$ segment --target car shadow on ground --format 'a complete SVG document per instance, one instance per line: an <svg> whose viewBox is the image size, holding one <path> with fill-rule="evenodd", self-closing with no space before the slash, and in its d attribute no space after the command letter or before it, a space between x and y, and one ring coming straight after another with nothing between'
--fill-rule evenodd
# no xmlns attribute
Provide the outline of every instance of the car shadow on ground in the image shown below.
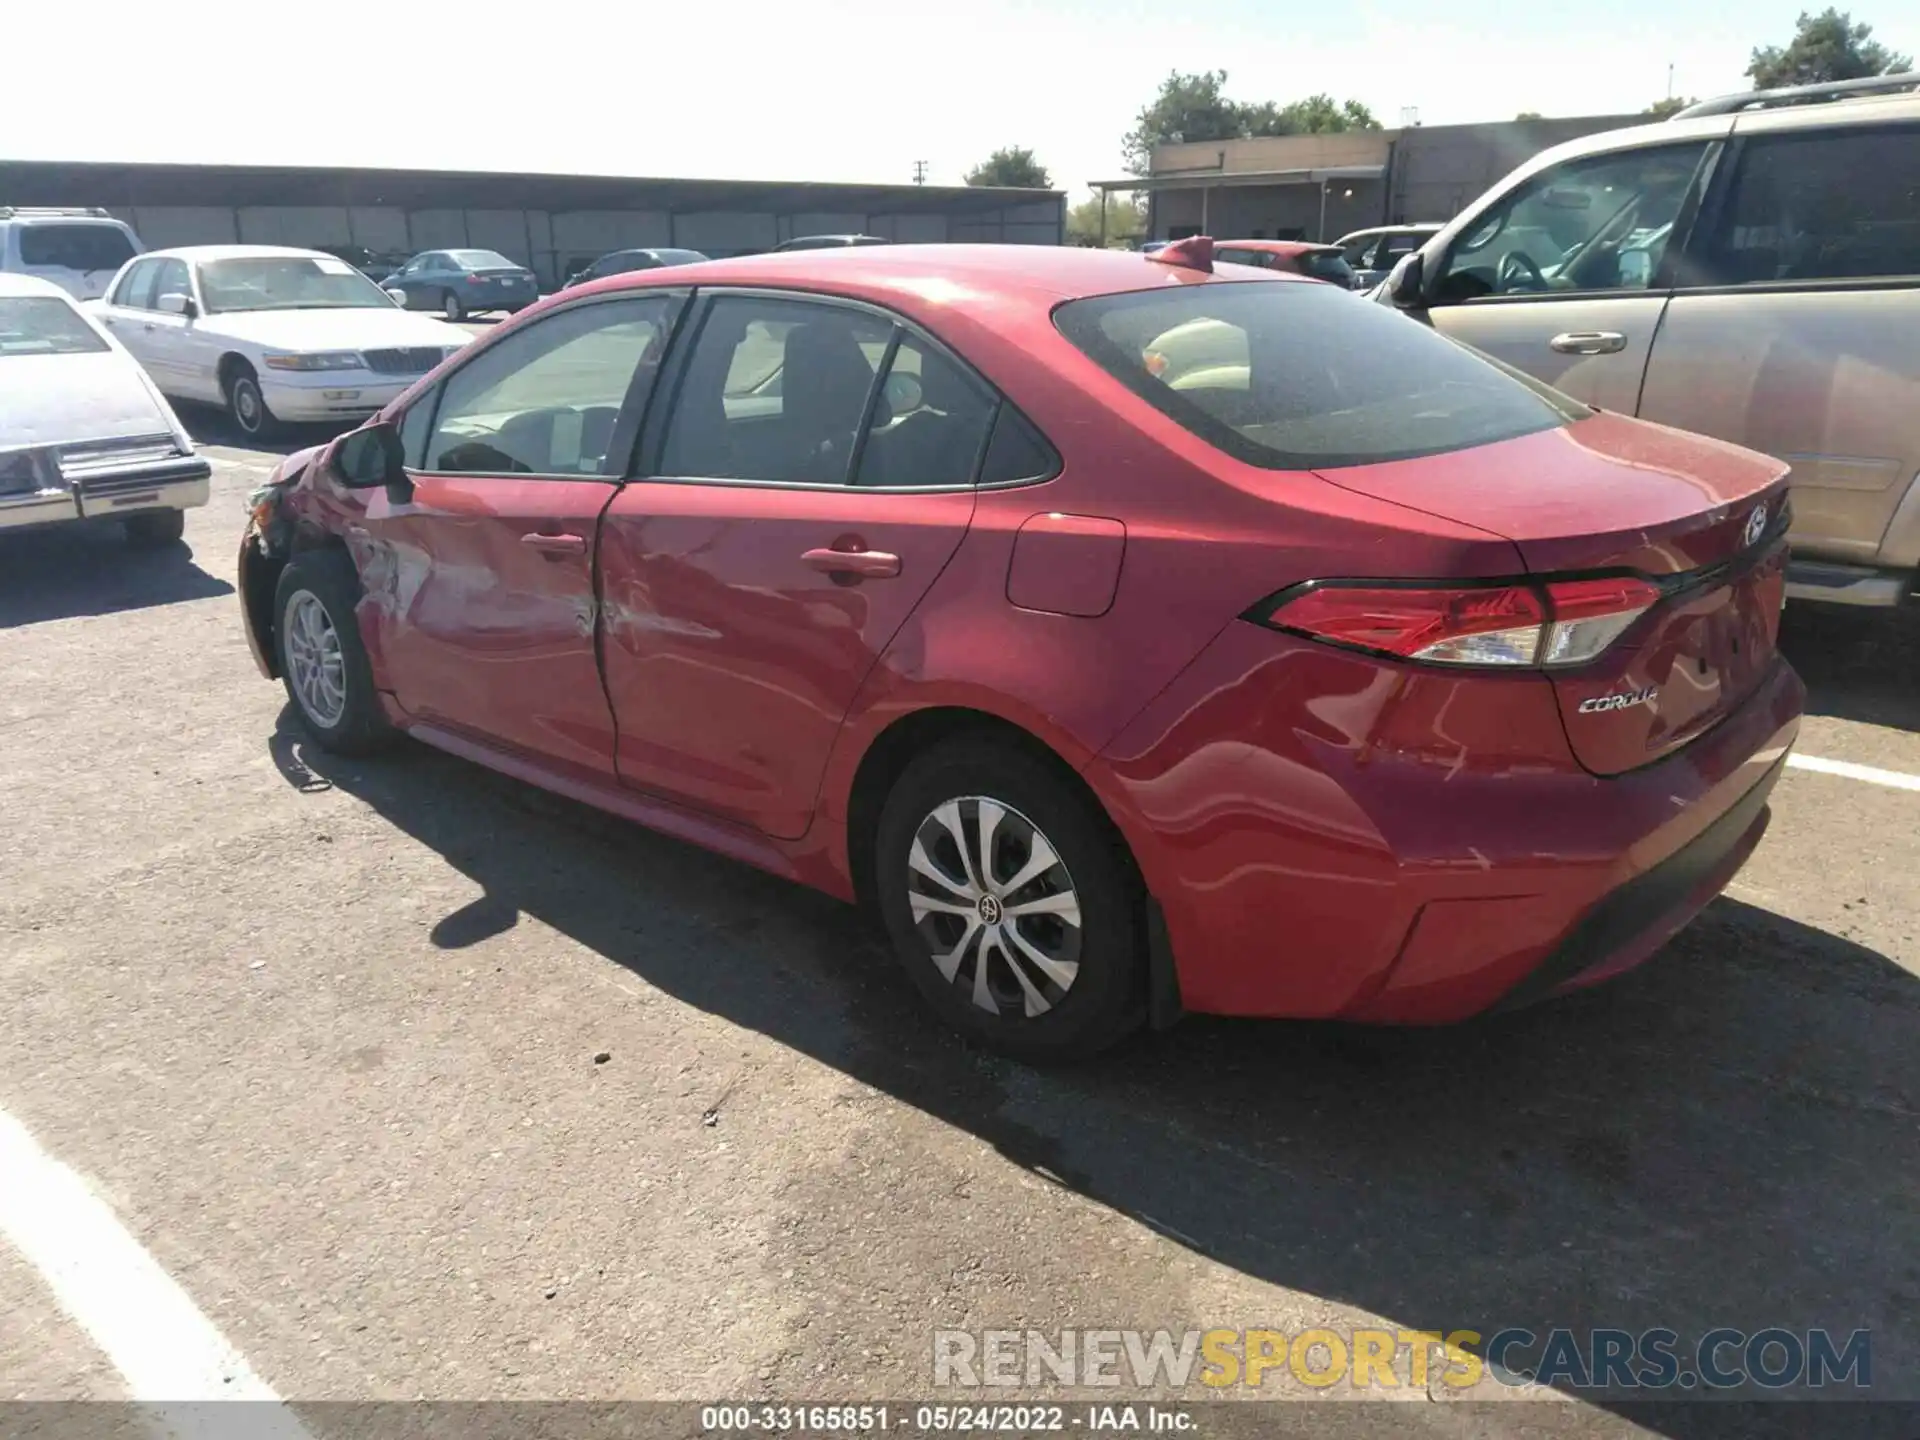
<svg viewBox="0 0 1920 1440"><path fill-rule="evenodd" d="M235 448L271 454L286 455L313 445L322 444L349 429L357 428L359 421L284 425L271 440L248 437L222 408L175 400L175 410L196 445Z"/></svg>
<svg viewBox="0 0 1920 1440"><path fill-rule="evenodd" d="M1808 712L1920 733L1920 605L1883 610L1791 603L1782 616L1781 647L1808 685Z"/></svg>
<svg viewBox="0 0 1920 1440"><path fill-rule="evenodd" d="M861 916L839 903L411 743L375 760L349 761L314 750L285 712L271 752L292 785L346 790L478 883L484 896L438 922L433 943L460 948L534 917L687 1004L760 1032L990 1143L1009 1159L1246 1274L1428 1329L1671 1328L1692 1339L1717 1326L1871 1329L1875 1375L1910 1385L1920 1340L1920 982L1875 950L1725 898L1645 969L1590 994L1446 1031L1380 1032L1333 1025L1190 1020L1078 1069L1038 1072L979 1053L928 1017ZM1790 1407L1727 1407L1697 1404L1646 1411L1609 1399L1637 1423L1672 1436L1863 1433ZM1056 1316L1047 1325L1105 1324L1104 1316Z"/></svg>
<svg viewBox="0 0 1920 1440"><path fill-rule="evenodd" d="M99 520L15 534L0 532L0 630L74 616L99 615L231 594L234 585L205 571L182 543L149 549L129 544L119 523L111 520Z"/></svg>

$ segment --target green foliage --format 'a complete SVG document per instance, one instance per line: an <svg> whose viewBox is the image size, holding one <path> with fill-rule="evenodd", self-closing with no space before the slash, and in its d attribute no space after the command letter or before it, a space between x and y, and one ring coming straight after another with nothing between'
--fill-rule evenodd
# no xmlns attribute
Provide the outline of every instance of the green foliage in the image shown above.
<svg viewBox="0 0 1920 1440"><path fill-rule="evenodd" d="M1032 150L1024 147L1003 147L992 152L988 159L976 167L965 176L965 183L970 186L1008 187L1046 189L1053 187L1049 171L1038 162Z"/></svg>
<svg viewBox="0 0 1920 1440"><path fill-rule="evenodd" d="M1652 103L1641 113L1655 119L1664 119L1697 102L1691 97L1667 97Z"/></svg>
<svg viewBox="0 0 1920 1440"><path fill-rule="evenodd" d="M1872 38L1872 26L1853 22L1850 14L1831 7L1817 15L1801 12L1794 36L1785 47L1771 46L1754 48L1747 72L1757 90L1840 81L1900 72L1912 68L1912 57L1894 52Z"/></svg>
<svg viewBox="0 0 1920 1440"><path fill-rule="evenodd" d="M1131 174L1146 174L1154 146L1169 144L1263 136L1379 130L1380 122L1363 103L1352 100L1340 102L1323 92L1285 105L1272 101L1238 103L1223 94L1228 72L1220 70L1190 74L1170 72L1154 100L1139 111L1134 128L1123 137L1123 154Z"/></svg>
<svg viewBox="0 0 1920 1440"><path fill-rule="evenodd" d="M1131 248L1139 242L1146 230L1146 208L1142 197L1097 192L1086 200L1069 208L1066 221L1067 244L1094 248L1101 244L1101 212L1104 198L1106 212L1106 243L1109 248Z"/></svg>

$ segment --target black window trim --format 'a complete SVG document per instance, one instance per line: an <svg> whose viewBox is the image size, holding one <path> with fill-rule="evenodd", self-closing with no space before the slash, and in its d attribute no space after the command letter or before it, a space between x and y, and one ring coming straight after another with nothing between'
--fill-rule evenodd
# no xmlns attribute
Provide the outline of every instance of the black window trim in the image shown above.
<svg viewBox="0 0 1920 1440"><path fill-rule="evenodd" d="M667 398L650 408L624 482L713 486L767 490L798 490L871 494L934 494L1019 488L1049 482L1062 473L1058 447L1004 392L950 346L915 321L884 306L827 291L750 285L698 286L685 312L653 393ZM860 431L845 477L841 482L781 481L748 478L669 475L660 470L667 431L678 404L685 373L714 300L724 297L821 304L865 314L893 326L888 345L869 392ZM867 427L885 380L886 371L903 335L956 366L994 402L966 482L947 485L858 485L853 483L865 446ZM979 478L1002 408L1013 410L1044 443L1054 462L1045 475L983 484Z"/></svg>
<svg viewBox="0 0 1920 1440"><path fill-rule="evenodd" d="M1720 145L1723 152L1704 196L1696 207L1684 254L1676 258L1670 245L1668 264L1663 264L1673 297L1756 294L1823 293L1881 290L1909 290L1920 286L1920 268L1900 276L1836 277L1764 281L1739 284L1693 284L1688 281L1705 259L1704 247L1715 232L1732 201L1734 185L1750 146L1872 134L1892 130L1905 130L1920 144L1920 121L1903 119L1792 129L1772 129L1756 132L1736 132Z"/></svg>
<svg viewBox="0 0 1920 1440"><path fill-rule="evenodd" d="M1508 305L1662 297L1672 292L1672 281L1680 253L1691 243L1697 218L1722 171L1720 160L1729 143L1722 137L1696 137L1600 150L1562 162L1563 166L1663 149L1679 149L1704 142L1704 148L1673 224L1673 232L1658 268L1645 288L1610 287L1476 296L1458 300L1428 302L1430 308L1490 307ZM1497 200L1504 200L1562 165L1536 171L1523 181L1501 193ZM1433 268L1436 276L1460 238L1473 230L1470 224L1458 230ZM1476 217L1495 207L1491 204L1474 213Z"/></svg>
<svg viewBox="0 0 1920 1440"><path fill-rule="evenodd" d="M665 343L668 350L643 408L649 412L666 379L677 334L691 306L686 303L692 292L686 287L649 286L582 298L552 307L526 326L512 326L497 330L485 341L462 350L449 368L429 389L392 419L397 432L414 405L428 404L433 408L426 427L429 458L432 438L437 431L439 409L450 381L496 346L517 334L572 311L663 296L669 303ZM516 472L507 476L483 471L452 471L406 466L408 475L436 479L520 481L541 480L600 483L616 488L626 483L615 458L630 455L644 415L634 415L636 397L632 388L640 380L641 368L637 362L630 377L609 442L606 470L593 476L574 472Z"/></svg>

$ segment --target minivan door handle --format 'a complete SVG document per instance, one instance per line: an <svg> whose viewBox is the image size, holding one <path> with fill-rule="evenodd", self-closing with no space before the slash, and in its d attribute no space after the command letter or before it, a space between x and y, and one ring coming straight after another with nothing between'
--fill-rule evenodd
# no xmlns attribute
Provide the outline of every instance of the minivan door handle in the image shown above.
<svg viewBox="0 0 1920 1440"><path fill-rule="evenodd" d="M1619 332L1593 331L1589 332L1567 332L1554 336L1549 342L1549 346L1553 351L1564 354L1593 355L1617 353L1625 348L1627 338Z"/></svg>

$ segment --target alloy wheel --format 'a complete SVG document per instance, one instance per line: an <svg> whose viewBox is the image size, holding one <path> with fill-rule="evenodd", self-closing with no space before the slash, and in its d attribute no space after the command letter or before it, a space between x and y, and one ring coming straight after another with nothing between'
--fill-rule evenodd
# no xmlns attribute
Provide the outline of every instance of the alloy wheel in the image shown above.
<svg viewBox="0 0 1920 1440"><path fill-rule="evenodd" d="M324 730L339 727L346 713L345 663L338 633L322 601L309 591L301 590L290 599L285 612L285 658L293 690L308 718Z"/></svg>
<svg viewBox="0 0 1920 1440"><path fill-rule="evenodd" d="M929 813L917 828L908 861L908 896L914 925L942 979L966 991L975 1007L997 1015L1043 1016L1064 1000L1079 973L1083 920L1077 891L1055 847L1031 820L1010 806L988 797L968 796L947 800Z"/></svg>

